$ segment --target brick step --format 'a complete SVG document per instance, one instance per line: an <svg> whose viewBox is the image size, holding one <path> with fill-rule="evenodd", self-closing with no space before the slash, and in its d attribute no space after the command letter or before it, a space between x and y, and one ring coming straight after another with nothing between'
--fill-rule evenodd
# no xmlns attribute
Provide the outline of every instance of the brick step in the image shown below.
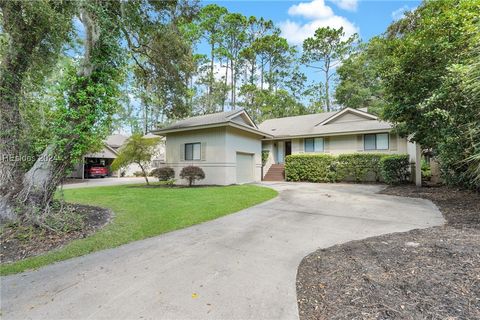
<svg viewBox="0 0 480 320"><path fill-rule="evenodd" d="M263 180L266 181L284 181L284 165L282 164L273 164L269 169Z"/></svg>

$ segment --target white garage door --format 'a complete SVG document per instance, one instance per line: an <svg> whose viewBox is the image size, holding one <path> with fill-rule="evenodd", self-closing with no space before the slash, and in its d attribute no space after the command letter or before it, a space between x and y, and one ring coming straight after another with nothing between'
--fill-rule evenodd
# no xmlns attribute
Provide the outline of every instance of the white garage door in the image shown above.
<svg viewBox="0 0 480 320"><path fill-rule="evenodd" d="M252 182L254 181L254 158L252 154L238 153L237 151L236 158L236 168L237 182L238 184Z"/></svg>

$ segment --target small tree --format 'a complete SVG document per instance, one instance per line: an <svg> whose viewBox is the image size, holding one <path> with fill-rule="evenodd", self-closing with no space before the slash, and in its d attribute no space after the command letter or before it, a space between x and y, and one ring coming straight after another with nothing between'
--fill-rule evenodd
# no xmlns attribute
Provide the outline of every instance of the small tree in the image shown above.
<svg viewBox="0 0 480 320"><path fill-rule="evenodd" d="M197 180L201 180L205 178L205 174L203 170L199 167L195 166L187 166L182 169L180 173L180 178L188 180L190 187Z"/></svg>
<svg viewBox="0 0 480 320"><path fill-rule="evenodd" d="M113 162L111 166L113 170L117 170L125 167L131 164L137 164L140 168L148 186L149 182L147 176L147 170L150 165L151 160L153 156L156 152L156 149L160 141L160 138L145 138L140 134L133 134L127 141L124 147L121 148L119 153L117 157Z"/></svg>

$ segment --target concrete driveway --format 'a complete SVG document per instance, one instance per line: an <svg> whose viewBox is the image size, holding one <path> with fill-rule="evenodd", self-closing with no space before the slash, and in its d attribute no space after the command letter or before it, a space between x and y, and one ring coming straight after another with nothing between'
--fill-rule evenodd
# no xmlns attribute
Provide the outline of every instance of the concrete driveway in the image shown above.
<svg viewBox="0 0 480 320"><path fill-rule="evenodd" d="M298 318L297 311L295 283L297 267L304 256L320 247L326 247L352 240L383 234L443 224L443 218L437 208L427 200L403 198L375 194L383 187L374 185L286 183L271 183L270 186L280 191L279 198L219 219L164 235L62 262L34 271L2 278L2 319L293 319Z"/></svg>

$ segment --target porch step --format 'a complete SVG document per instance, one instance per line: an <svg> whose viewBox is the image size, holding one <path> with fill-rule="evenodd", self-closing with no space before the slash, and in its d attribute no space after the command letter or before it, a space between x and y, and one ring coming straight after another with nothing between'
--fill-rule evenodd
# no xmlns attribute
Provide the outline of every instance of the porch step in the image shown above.
<svg viewBox="0 0 480 320"><path fill-rule="evenodd" d="M284 181L284 165L282 164L273 164L269 169L263 180L266 181Z"/></svg>

